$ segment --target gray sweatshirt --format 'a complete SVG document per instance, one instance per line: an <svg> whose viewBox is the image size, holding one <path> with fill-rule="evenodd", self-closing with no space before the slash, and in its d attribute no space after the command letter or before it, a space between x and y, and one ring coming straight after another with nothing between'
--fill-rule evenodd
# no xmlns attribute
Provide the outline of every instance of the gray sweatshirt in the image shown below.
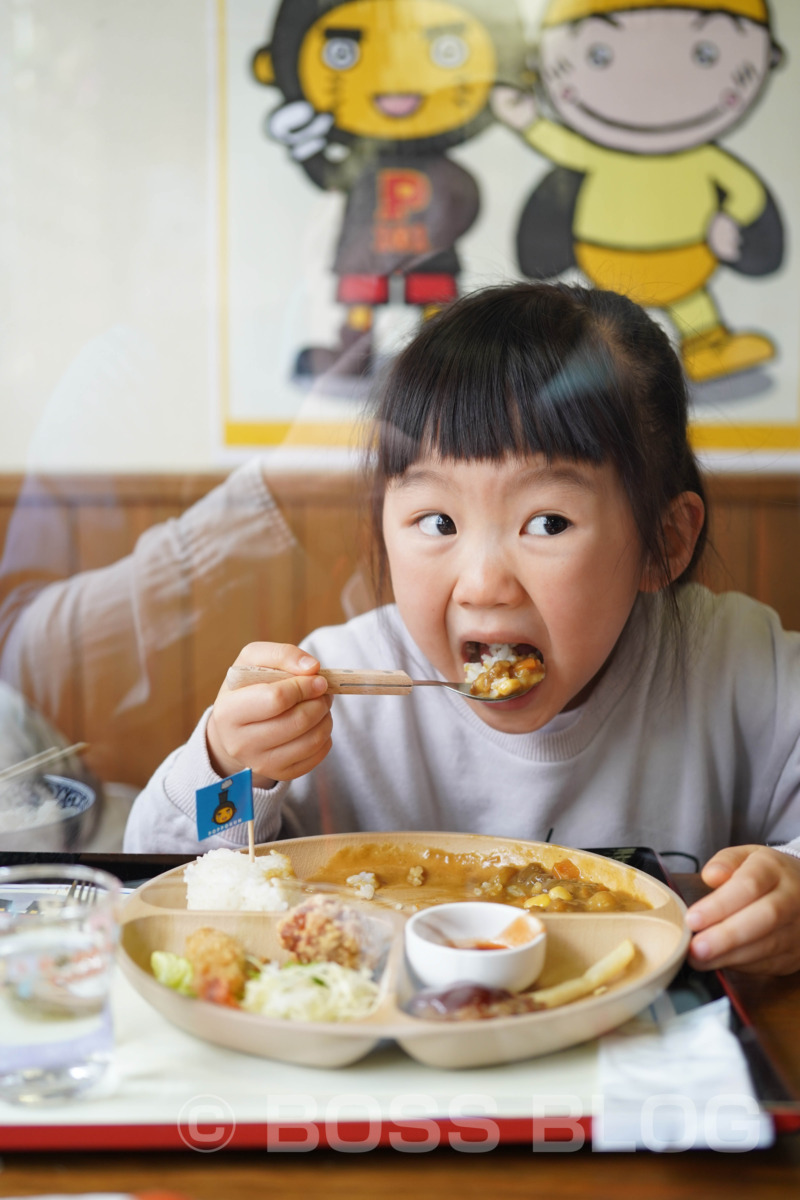
<svg viewBox="0 0 800 1200"><path fill-rule="evenodd" d="M505 734L488 727L464 700L444 689L417 689L409 696L336 696L333 707L333 748L324 762L306 777L255 793L255 836L258 843L285 837L358 830L455 830L589 847L645 845L664 853L690 854L702 862L721 847L746 843L800 844L800 634L785 632L772 609L737 593L717 596L692 584L679 592L679 633L662 597L641 595L605 671L582 708L531 734ZM165 760L134 804L125 835L126 852L192 852L246 844L246 826L198 843L194 813L194 789L217 782L205 748L206 713L188 742ZM326 667L400 668L419 679L437 675L411 640L395 607L388 605L340 626L318 629L303 644ZM689 860L673 859L676 869L692 869Z"/></svg>

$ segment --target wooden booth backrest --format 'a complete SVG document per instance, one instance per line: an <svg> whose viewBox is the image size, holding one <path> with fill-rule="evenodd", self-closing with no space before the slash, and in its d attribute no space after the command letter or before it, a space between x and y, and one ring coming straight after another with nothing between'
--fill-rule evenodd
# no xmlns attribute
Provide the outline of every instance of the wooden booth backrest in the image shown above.
<svg viewBox="0 0 800 1200"><path fill-rule="evenodd" d="M343 621L342 591L349 586L357 607L364 607L364 595L351 582L359 563L359 522L364 516L357 481L346 475L315 476L298 474L282 476L277 492L288 521L306 553L284 568L258 602L268 607L264 622L274 640L296 642L319 625ZM800 629L800 475L725 475L708 480L712 514L711 543L702 567L702 579L716 591L740 590L776 608L787 628ZM157 522L179 515L220 481L223 476L203 475L114 476L112 496L108 480L91 477L61 477L47 500L66 509L71 549L70 574L108 565L130 552L140 534ZM102 763L102 777L141 785L167 751L185 740L222 678L198 686L197 672L189 670L178 681L186 694L136 739L136 746L107 747ZM22 482L18 476L0 477L0 546ZM69 736L82 737L83 716L77 711L59 714L59 725ZM102 518L111 503L117 512L113 524ZM195 662L203 653L203 646L190 650ZM83 690L77 684L73 694L80 699ZM250 639L246 629L237 644ZM332 586L318 586L322 577Z"/></svg>

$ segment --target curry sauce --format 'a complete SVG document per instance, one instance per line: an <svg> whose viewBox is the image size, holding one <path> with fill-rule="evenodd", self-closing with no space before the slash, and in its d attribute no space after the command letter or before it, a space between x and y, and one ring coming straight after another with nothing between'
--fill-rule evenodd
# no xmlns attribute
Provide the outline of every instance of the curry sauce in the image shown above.
<svg viewBox="0 0 800 1200"><path fill-rule="evenodd" d="M510 863L499 853L453 853L440 848L375 843L345 846L335 853L324 866L309 877L309 882L346 886L349 880L367 873L375 878L375 899L402 905L413 903L416 908L452 901L483 899L528 909L537 915L541 912L588 912L639 911L651 908L648 903L624 891L616 890L582 876L577 866L566 856L548 868L536 861Z"/></svg>

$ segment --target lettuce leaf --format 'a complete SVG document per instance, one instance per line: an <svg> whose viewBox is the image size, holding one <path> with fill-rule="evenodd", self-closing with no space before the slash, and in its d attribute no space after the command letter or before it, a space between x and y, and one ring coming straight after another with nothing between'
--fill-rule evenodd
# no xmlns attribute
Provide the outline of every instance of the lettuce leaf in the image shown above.
<svg viewBox="0 0 800 1200"><path fill-rule="evenodd" d="M151 955L151 969L158 982L178 992L183 995L194 996L192 966L188 960L171 952L163 951L154 951Z"/></svg>

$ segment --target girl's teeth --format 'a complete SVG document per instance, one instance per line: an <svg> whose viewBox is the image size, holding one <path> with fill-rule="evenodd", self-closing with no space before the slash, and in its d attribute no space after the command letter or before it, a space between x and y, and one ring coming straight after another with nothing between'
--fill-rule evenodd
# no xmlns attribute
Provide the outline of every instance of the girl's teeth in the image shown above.
<svg viewBox="0 0 800 1200"><path fill-rule="evenodd" d="M491 644L474 641L469 641L464 644L463 655L463 662L480 663L485 655L490 657L496 654L500 646L507 643L495 643ZM510 644L512 650L518 658L533 656L543 661L541 653L533 645L525 643Z"/></svg>

